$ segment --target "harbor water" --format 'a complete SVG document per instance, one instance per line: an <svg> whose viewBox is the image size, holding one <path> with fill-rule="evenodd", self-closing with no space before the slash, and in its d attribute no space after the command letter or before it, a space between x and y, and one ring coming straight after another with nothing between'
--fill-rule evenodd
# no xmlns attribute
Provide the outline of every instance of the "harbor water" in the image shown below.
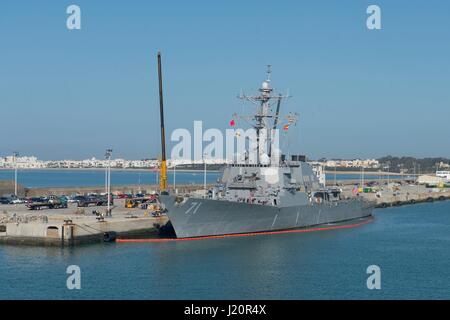
<svg viewBox="0 0 450 320"><path fill-rule="evenodd" d="M100 169L34 169L32 170L19 170L18 175L18 183L28 188L65 187L85 187L100 186L105 184L105 171ZM155 184L159 183L159 176L157 172L148 170L111 170L111 185L126 185ZM176 184L203 184L204 179L204 175L203 171L176 171ZM0 180L14 180L14 174L13 170L0 170ZM219 172L207 172L207 183L215 183L220 176ZM168 175L168 183L173 184L174 172L169 170Z"/></svg>
<svg viewBox="0 0 450 320"><path fill-rule="evenodd" d="M414 205L375 210L373 222L356 228L314 232L162 243L121 244L117 243L102 244L72 248L55 248L0 246L0 299L450 299L450 201ZM66 269L70 264L81 267L81 290L68 290L66 286ZM381 271L381 290L371 290L367 288L367 266L378 265Z"/></svg>
<svg viewBox="0 0 450 320"><path fill-rule="evenodd" d="M18 170L18 183L28 188L65 187L77 187L84 186L88 187L105 185L105 174L104 170L98 169L35 169L31 170ZM154 184L158 183L158 172L147 170L112 170L111 175L111 181L112 185L125 185ZM204 175L203 171L176 171L176 184L203 184ZM359 174L337 173L337 179L342 180L356 180L361 178ZM14 170L0 170L0 180L14 180ZM222 175L218 172L207 172L207 184L215 183ZM168 171L168 183L173 185L174 171ZM365 178L382 179L386 180L387 176L368 176ZM331 173L326 175L327 181L333 181L335 175ZM398 177L393 175L390 179Z"/></svg>

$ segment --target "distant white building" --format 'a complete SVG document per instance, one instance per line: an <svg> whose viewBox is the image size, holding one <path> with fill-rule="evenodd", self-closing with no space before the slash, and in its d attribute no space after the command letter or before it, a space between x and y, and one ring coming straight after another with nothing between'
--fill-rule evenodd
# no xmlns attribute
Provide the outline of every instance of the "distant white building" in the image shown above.
<svg viewBox="0 0 450 320"><path fill-rule="evenodd" d="M4 168L11 169L16 167L20 169L27 169L42 168L46 167L44 162L37 159L38 158L33 156L29 157L30 156L17 157L16 159L12 156L9 156L5 157L0 157L0 168Z"/></svg>
<svg viewBox="0 0 450 320"><path fill-rule="evenodd" d="M437 185L443 182L446 182L444 178L436 176L430 175L422 175L418 177L417 182L420 184L424 184Z"/></svg>
<svg viewBox="0 0 450 320"><path fill-rule="evenodd" d="M450 171L436 171L436 177L437 177L441 178L445 180L445 182L450 182Z"/></svg>
<svg viewBox="0 0 450 320"><path fill-rule="evenodd" d="M360 159L344 160L338 159L340 160L327 160L321 163L325 166L328 167L350 168L379 168L380 164L378 160L374 159L368 159L362 160Z"/></svg>

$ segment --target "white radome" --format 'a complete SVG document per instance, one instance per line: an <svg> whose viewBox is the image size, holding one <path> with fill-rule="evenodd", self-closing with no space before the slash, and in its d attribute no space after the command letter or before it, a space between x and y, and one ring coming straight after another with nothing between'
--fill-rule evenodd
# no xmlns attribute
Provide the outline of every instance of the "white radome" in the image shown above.
<svg viewBox="0 0 450 320"><path fill-rule="evenodd" d="M265 90L270 89L270 85L268 81L264 81L262 84L262 89Z"/></svg>

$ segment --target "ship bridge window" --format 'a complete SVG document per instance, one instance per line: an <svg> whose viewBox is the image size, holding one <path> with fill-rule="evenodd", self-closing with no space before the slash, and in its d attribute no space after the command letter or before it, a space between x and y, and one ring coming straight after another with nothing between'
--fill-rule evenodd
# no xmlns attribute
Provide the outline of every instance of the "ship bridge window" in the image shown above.
<svg viewBox="0 0 450 320"><path fill-rule="evenodd" d="M318 192L314 193L314 198L318 199L319 200L329 200L329 194L325 192Z"/></svg>
<svg viewBox="0 0 450 320"><path fill-rule="evenodd" d="M314 192L314 197L317 198L322 198L323 199L324 198L324 194L321 192L316 192L315 194Z"/></svg>

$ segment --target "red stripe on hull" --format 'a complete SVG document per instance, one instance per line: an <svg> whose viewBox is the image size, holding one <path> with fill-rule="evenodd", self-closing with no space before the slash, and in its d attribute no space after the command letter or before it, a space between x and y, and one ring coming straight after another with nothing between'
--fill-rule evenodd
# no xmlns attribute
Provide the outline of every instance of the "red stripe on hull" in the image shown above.
<svg viewBox="0 0 450 320"><path fill-rule="evenodd" d="M243 237L263 235L271 235L293 233L302 233L333 230L355 228L372 222L375 218L371 217L363 221L358 223L346 225L342 225L325 227L320 227L304 229L297 229L277 231L271 231L248 233L233 234L217 235L185 238L172 238L150 239L117 239L116 242L121 243L156 243L163 242L186 241L202 240L211 239L216 239L236 237Z"/></svg>

